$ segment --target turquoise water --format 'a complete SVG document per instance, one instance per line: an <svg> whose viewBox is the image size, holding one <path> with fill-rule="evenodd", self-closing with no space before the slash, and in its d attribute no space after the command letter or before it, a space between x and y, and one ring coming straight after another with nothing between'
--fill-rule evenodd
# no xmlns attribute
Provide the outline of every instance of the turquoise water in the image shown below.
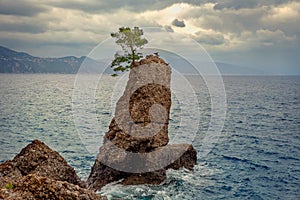
<svg viewBox="0 0 300 200"><path fill-rule="evenodd" d="M118 184L109 184L99 192L106 195L112 199L298 199L300 194L300 77L237 77L224 77L228 106L227 115L222 133L218 141L212 150L207 156L198 158L198 163L193 173L185 170L176 171L170 170L166 182L158 186L122 186ZM81 178L86 179L95 159L97 147L101 145L103 135L108 129L109 123L112 117L113 102L110 96L117 79L107 76L103 77L102 85L96 90L95 99L96 111L86 111L96 113L100 129L95 133L90 129L88 118L81 128L88 134L94 134L94 142L97 146L93 152L87 150L75 126L72 108L72 97L75 79L75 75L35 74L34 75L0 74L0 162L12 158L25 146L34 139L40 139L53 149L57 151L74 167ZM197 77L187 77L194 86L199 100L201 116L199 130L193 144L199 152L201 148L200 142L209 125L210 119L210 101L208 92L203 82L196 83ZM184 126L177 120L180 113L180 104L173 95L173 102L169 129L171 140L176 131L180 130L180 126Z"/></svg>

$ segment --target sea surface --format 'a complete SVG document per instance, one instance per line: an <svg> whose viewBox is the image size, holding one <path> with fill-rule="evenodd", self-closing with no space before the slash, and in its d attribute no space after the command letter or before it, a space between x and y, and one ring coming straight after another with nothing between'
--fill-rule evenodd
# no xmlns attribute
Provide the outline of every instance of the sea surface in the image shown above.
<svg viewBox="0 0 300 200"><path fill-rule="evenodd" d="M223 129L217 141L206 156L198 157L198 162L193 172L184 169L177 171L169 169L167 181L157 186L142 185L136 186L122 186L117 183L113 183L104 187L99 193L107 195L109 199L272 199L300 199L300 76L225 76L223 79L226 91L227 111ZM109 124L114 112L115 98L112 98L112 93L116 93L115 85L120 79L105 75L101 78L101 83L95 90L95 99L82 106L81 119L79 125L74 119L74 91L76 75L42 74L0 74L0 163L12 158L24 147L34 139L39 139L58 152L74 167L81 178L86 180L94 162L98 148L102 142L102 137L108 129ZM192 142L197 151L201 152L201 142L210 123L211 113L211 102L207 87L200 77L191 76L186 77L194 88L197 96L200 115L198 131ZM169 131L171 141L177 135L183 136L188 133L182 131L181 127L191 125L180 123L180 117L191 119L195 116L180 116L183 109L194 110L194 105L182 105L172 92L172 106ZM89 111L97 116L97 131L95 132L89 118ZM93 141L85 141L82 132L93 137ZM84 109L92 101L94 105L94 110ZM86 75L86 84L88 85L91 75ZM121 95L121 90L114 96Z"/></svg>

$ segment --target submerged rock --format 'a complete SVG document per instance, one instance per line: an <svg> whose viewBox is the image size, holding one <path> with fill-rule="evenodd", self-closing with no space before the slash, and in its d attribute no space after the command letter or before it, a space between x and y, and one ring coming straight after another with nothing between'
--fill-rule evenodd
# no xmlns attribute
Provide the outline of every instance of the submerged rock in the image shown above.
<svg viewBox="0 0 300 200"><path fill-rule="evenodd" d="M166 170L170 168L177 169L184 167L191 170L196 163L196 151L193 146L188 144L168 145L168 128L171 103L171 92L170 88L171 76L171 70L170 66L157 56L150 55L143 59L139 62L135 62L130 71L129 78L124 92L117 103L115 112L115 116L112 120L108 131L104 137L104 142L100 149L87 182L88 188L95 190L99 190L105 185L111 182L117 181L122 179L122 184L159 184L166 179Z"/></svg>
<svg viewBox="0 0 300 200"><path fill-rule="evenodd" d="M101 199L101 197L90 191L85 188L85 183L77 176L75 171L58 152L54 151L42 142L38 140L34 140L33 142L22 149L20 153L11 160L0 164L0 199L76 199Z"/></svg>

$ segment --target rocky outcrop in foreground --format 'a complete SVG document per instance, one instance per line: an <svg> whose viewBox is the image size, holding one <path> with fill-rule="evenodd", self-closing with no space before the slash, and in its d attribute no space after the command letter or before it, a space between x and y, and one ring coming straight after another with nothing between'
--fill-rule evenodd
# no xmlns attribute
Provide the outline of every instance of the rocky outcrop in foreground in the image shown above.
<svg viewBox="0 0 300 200"><path fill-rule="evenodd" d="M85 183L79 179L75 171L57 152L52 150L42 142L38 140L34 140L31 144L22 149L20 153L11 160L0 164L0 199L9 199L13 200L24 199L78 199L76 200L85 199L87 200L92 199L103 199L103 198L91 191L85 188Z"/></svg>
<svg viewBox="0 0 300 200"><path fill-rule="evenodd" d="M104 137L104 142L100 149L90 175L87 181L88 188L98 190L106 184L123 179L122 184L158 184L162 182L166 179L166 170L170 168L177 169L184 167L188 169L192 170L197 161L196 151L191 144L180 144L172 145L168 144L168 128L171 103L171 92L170 88L171 74L171 70L170 66L157 56L149 56L139 62L135 62L130 71L129 78L124 92L117 103L115 112L115 116L112 120L108 131Z"/></svg>

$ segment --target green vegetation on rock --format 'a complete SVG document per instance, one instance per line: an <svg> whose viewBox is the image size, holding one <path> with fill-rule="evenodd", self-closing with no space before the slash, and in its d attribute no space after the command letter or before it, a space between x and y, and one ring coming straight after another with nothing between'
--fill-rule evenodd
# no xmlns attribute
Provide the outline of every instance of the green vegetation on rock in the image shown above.
<svg viewBox="0 0 300 200"><path fill-rule="evenodd" d="M14 187L15 186L11 183L7 183L5 186L6 189L13 189Z"/></svg>
<svg viewBox="0 0 300 200"><path fill-rule="evenodd" d="M111 32L111 37L116 38L116 44L120 45L123 51L122 55L120 52L115 53L114 59L111 64L111 66L115 72L121 71L122 72L129 70L136 60L137 61L143 57L142 53L137 52L137 50L142 48L144 45L148 43L147 39L143 38L142 39L143 31L143 30L138 27L135 27L132 29L128 27L121 27L118 32L112 33ZM116 72L113 76L117 76Z"/></svg>

